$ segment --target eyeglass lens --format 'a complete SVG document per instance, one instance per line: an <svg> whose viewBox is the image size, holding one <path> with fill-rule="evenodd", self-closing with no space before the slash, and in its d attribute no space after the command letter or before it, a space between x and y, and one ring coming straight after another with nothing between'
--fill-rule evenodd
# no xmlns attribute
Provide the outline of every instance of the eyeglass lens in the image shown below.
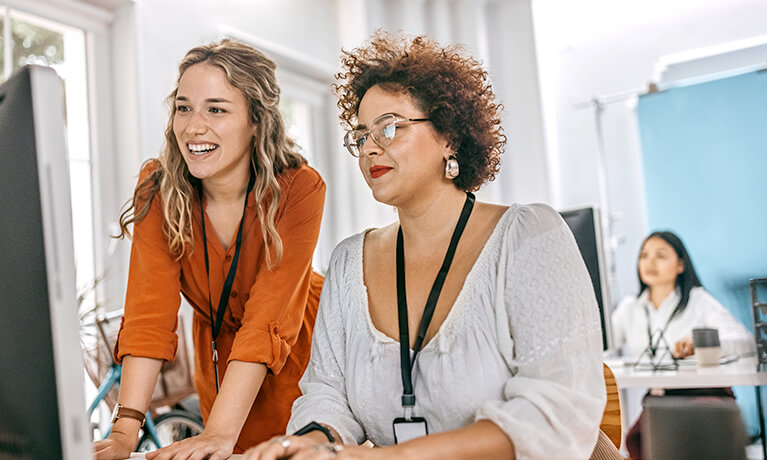
<svg viewBox="0 0 767 460"><path fill-rule="evenodd" d="M397 123L398 119L392 115L384 115L374 121L369 130L360 129L348 132L345 138L345 145L352 155L359 156L360 150L365 144L370 135L376 143L381 146L389 145L393 140L396 134Z"/></svg>

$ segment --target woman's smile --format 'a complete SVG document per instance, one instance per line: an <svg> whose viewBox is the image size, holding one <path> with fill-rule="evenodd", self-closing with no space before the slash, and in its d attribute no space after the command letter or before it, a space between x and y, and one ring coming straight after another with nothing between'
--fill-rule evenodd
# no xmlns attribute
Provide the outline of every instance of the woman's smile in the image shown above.
<svg viewBox="0 0 767 460"><path fill-rule="evenodd" d="M197 142L199 143L187 143L186 146L188 151L190 155L190 160L205 160L212 156L215 153L219 151L219 144Z"/></svg>
<svg viewBox="0 0 767 460"><path fill-rule="evenodd" d="M207 143L187 143L187 147L191 154L198 156L204 155L210 153L214 151L219 147L217 144Z"/></svg>

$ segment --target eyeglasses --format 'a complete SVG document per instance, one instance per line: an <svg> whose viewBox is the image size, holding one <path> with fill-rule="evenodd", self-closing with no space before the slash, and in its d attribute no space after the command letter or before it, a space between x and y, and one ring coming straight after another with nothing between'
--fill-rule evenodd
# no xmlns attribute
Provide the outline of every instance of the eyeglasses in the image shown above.
<svg viewBox="0 0 767 460"><path fill-rule="evenodd" d="M382 115L373 121L369 129L358 129L347 131L344 140L344 145L352 156L359 157L362 148L370 135L377 145L384 147L392 143L395 137L397 127L404 123L415 122L429 121L429 118L406 118L391 113Z"/></svg>

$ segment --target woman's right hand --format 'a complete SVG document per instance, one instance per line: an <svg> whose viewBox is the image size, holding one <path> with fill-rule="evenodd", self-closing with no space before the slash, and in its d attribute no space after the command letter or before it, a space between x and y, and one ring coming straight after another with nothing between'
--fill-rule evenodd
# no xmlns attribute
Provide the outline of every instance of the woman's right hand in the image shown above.
<svg viewBox="0 0 767 460"><path fill-rule="evenodd" d="M677 359L681 359L685 358L694 354L694 347L693 340L691 335L687 335L678 341L674 345L674 350L673 354Z"/></svg>
<svg viewBox="0 0 767 460"><path fill-rule="evenodd" d="M92 447L96 460L120 460L128 458L135 449L137 444L137 437L132 438L124 433L113 430L106 439L92 443Z"/></svg>

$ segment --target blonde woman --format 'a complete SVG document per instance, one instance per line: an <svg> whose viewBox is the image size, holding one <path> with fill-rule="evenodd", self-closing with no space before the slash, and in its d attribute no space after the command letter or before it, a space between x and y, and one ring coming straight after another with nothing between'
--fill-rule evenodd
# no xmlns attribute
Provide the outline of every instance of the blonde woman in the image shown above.
<svg viewBox="0 0 767 460"><path fill-rule="evenodd" d="M286 430L292 402L300 393L297 383L307 364L312 331L322 279L311 271L311 262L320 227L325 187L321 178L296 151L296 145L288 138L278 109L279 93L274 74L275 64L256 49L226 40L190 50L180 64L176 89L168 96L171 105L164 152L144 164L134 195L121 219L122 236L128 235L128 226L133 223L131 260L124 316L113 357L123 364L118 413L109 438L94 445L98 459L126 458L132 451L162 363L173 358L177 341L175 330L181 293L194 309L195 383L206 428L202 434L149 454L147 459L225 458Z"/></svg>

